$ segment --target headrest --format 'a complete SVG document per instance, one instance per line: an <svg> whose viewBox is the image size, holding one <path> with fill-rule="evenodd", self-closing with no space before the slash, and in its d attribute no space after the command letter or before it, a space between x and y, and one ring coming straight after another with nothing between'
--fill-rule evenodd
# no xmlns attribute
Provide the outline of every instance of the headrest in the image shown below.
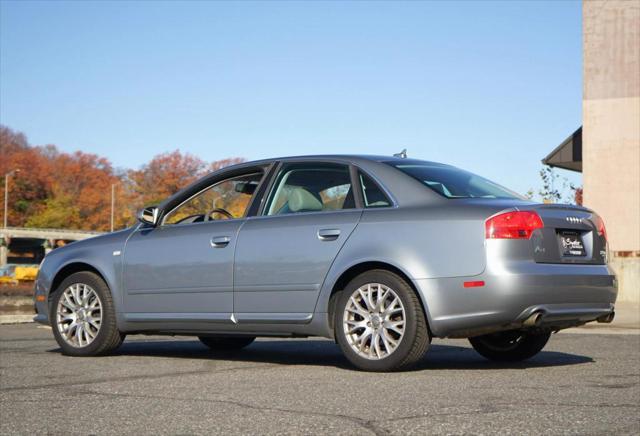
<svg viewBox="0 0 640 436"><path fill-rule="evenodd" d="M323 207L322 203L314 196L310 192L303 188L298 187L293 189L289 196L288 203L289 210L292 212L309 211L321 211Z"/></svg>

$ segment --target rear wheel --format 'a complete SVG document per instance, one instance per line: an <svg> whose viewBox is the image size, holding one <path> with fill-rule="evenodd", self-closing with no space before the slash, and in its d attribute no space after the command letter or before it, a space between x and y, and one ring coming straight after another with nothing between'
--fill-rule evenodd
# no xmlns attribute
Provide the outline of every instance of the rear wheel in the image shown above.
<svg viewBox="0 0 640 436"><path fill-rule="evenodd" d="M397 275L385 270L372 270L359 275L348 284L338 299L334 322L337 341L348 360L358 368L370 371L390 371L407 369L424 356L430 341L426 320L417 296L409 284Z"/></svg>
<svg viewBox="0 0 640 436"><path fill-rule="evenodd" d="M221 351L225 351L236 350L241 349L251 344L255 339L255 337L218 337L198 336L199 340L205 345L214 350Z"/></svg>
<svg viewBox="0 0 640 436"><path fill-rule="evenodd" d="M469 340L474 349L485 358L496 361L512 362L525 360L534 356L542 350L550 338L551 332L540 333L536 333L519 330L513 330L509 331L501 332L470 338Z"/></svg>
<svg viewBox="0 0 640 436"><path fill-rule="evenodd" d="M79 272L71 275L62 282L53 295L50 318L54 336L64 354L75 356L92 356L106 354L119 347L124 339L124 335L119 332L116 325L115 312L110 290L104 281L97 274L90 272Z"/></svg>

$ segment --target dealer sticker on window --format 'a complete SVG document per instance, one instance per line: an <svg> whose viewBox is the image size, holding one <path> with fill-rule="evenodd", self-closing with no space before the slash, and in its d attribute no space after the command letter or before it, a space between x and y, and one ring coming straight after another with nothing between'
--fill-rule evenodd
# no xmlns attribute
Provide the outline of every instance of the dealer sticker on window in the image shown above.
<svg viewBox="0 0 640 436"><path fill-rule="evenodd" d="M568 231L564 231L559 234L559 236L561 243L564 256L585 256L586 252L584 247L583 242L578 232Z"/></svg>

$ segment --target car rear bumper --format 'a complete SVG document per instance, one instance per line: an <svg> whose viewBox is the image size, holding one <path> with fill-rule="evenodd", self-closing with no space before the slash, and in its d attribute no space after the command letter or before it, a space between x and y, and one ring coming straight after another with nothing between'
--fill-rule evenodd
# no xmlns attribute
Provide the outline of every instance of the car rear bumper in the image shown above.
<svg viewBox="0 0 640 436"><path fill-rule="evenodd" d="M617 293L617 285L614 273L605 265L573 265L539 264L531 262L515 262L507 268L493 268L478 276L451 278L413 280L425 306L433 335L439 337L469 337L492 332L517 328L539 328L555 330L574 326L597 320L609 321L606 317L613 312ZM464 283L469 281L484 282L483 286L465 287ZM524 322L534 314L537 322Z"/></svg>

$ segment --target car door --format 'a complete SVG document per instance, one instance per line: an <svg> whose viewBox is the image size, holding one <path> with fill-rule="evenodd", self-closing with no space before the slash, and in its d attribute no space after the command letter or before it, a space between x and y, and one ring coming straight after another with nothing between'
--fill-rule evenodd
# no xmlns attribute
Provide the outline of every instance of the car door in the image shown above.
<svg viewBox="0 0 640 436"><path fill-rule="evenodd" d="M230 323L233 310L233 268L234 252L238 231L245 220L245 214L256 188L263 176L261 171L252 170L251 172L216 181L193 195L186 194L184 201L172 210L166 213L157 227L142 227L136 230L126 243L123 262L123 283L126 315L125 319L132 322L147 322L156 321L169 322L200 321Z"/></svg>
<svg viewBox="0 0 640 436"><path fill-rule="evenodd" d="M236 248L236 259L234 269L234 316L239 323L256 323L275 322L304 323L310 321L323 281L335 257L358 223L362 210L356 206L350 167L345 164L318 162L293 162L280 164L259 216L249 218L240 231Z"/></svg>

